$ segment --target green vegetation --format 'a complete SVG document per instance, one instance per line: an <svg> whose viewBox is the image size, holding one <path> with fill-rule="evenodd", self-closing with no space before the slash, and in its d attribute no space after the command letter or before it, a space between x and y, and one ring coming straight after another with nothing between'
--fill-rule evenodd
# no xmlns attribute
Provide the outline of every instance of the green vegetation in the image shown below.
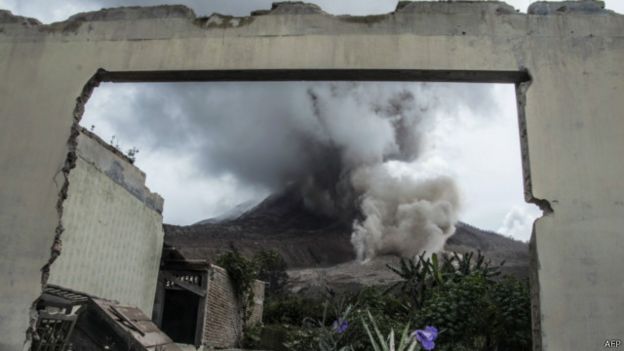
<svg viewBox="0 0 624 351"><path fill-rule="evenodd" d="M414 338L410 336L409 324L404 327L399 340L396 342L394 329L392 329L387 337L384 337L379 328L373 316L368 311L368 321L362 320L362 322L369 338L370 344L375 351L414 351L418 346L418 341ZM437 330L435 333L435 337L437 337Z"/></svg>
<svg viewBox="0 0 624 351"><path fill-rule="evenodd" d="M216 263L227 271L235 292L241 301L246 301L243 305L243 320L246 321L249 319L251 312L248 307L253 305L254 292L253 291L253 284L256 279L261 280L267 283L265 294L269 302L272 297L284 294L288 277L286 273L287 264L278 252L271 250L266 250L258 252L251 260L240 254L235 248L222 254L217 258Z"/></svg>
<svg viewBox="0 0 624 351"><path fill-rule="evenodd" d="M247 328L243 346L250 348L281 350L357 351L364 350L428 350L412 336L412 327L425 335L427 330L435 329L435 350L502 350L519 351L531 349L530 301L528 282L507 276L501 278L500 265L493 265L479 253L462 255L432 255L430 259L422 255L412 259L403 259L397 267L387 267L401 277L401 281L393 286L384 288L376 287L365 288L354 294L337 296L333 293L324 299L312 299L289 294L285 290L285 265L276 252L259 253L247 262L253 266L256 274L264 269L263 276L276 282L272 294L280 298L268 298L264 308L263 325ZM248 263L233 265L240 271L245 271Z"/></svg>
<svg viewBox="0 0 624 351"><path fill-rule="evenodd" d="M227 271L235 292L240 300L245 302L242 307L243 319L246 322L249 318L251 314L250 306L253 306L253 301L254 297L253 286L254 281L257 275L257 270L254 262L241 255L237 250L233 249L234 250L224 253L217 258L216 263Z"/></svg>
<svg viewBox="0 0 624 351"><path fill-rule="evenodd" d="M287 264L281 255L276 250L263 250L254 255L253 260L257 268L257 279L266 282L265 295L268 299L283 295L286 291L285 290L288 279L287 271Z"/></svg>

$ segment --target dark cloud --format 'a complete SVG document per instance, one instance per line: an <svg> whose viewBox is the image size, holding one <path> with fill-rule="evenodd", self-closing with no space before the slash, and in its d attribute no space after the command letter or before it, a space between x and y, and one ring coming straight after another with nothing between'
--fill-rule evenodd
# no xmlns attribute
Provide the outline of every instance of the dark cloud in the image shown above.
<svg viewBox="0 0 624 351"><path fill-rule="evenodd" d="M409 163L418 161L429 131L437 124L440 117L458 118L460 109L482 110L484 115L490 114L489 108L482 107L482 99L492 93L491 86L443 85L378 82L359 83L349 82L298 82L206 83L133 84L126 93L117 97L109 94L110 109L100 109L100 118L109 119L119 132L119 138L129 140L141 135L151 149L172 149L186 157L191 157L195 169L207 177L233 176L243 186L266 189L274 193L290 189L298 193L310 210L354 222L353 243L360 259L370 259L380 252L413 255L423 250L436 252L453 232L459 206L459 195L453 180L436 175L432 181L413 177L395 177L390 161ZM109 91L119 85L109 83L105 88ZM479 99L475 99L474 90L480 90Z"/></svg>
<svg viewBox="0 0 624 351"><path fill-rule="evenodd" d="M491 115L491 104L480 104L491 92L491 88L484 85L464 85L385 83L338 83L267 82L263 83L183 83L131 84L104 84L101 89L108 91L108 107L100 108L98 117L89 117L89 103L87 107L88 124L97 124L97 119L105 119L116 127L118 140L137 141L149 148L171 150L192 157L199 173L213 177L232 175L240 182L276 191L291 183L303 183L304 178L311 177L315 186L329 191L343 173L362 164L378 163L390 159L412 161L418 154L423 132L432 127L433 112L458 111L463 108L480 111L483 116ZM122 88L120 94L115 94L116 87Z"/></svg>

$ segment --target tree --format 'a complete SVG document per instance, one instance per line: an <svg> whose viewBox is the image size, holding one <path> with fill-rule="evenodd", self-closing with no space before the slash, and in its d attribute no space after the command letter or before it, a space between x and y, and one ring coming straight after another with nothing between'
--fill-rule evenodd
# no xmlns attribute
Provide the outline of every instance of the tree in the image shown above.
<svg viewBox="0 0 624 351"><path fill-rule="evenodd" d="M253 260L257 268L257 278L266 282L267 283L265 293L268 298L283 295L286 289L286 285L288 280L288 276L286 272L287 268L287 264L281 255L276 250L262 250L254 255Z"/></svg>

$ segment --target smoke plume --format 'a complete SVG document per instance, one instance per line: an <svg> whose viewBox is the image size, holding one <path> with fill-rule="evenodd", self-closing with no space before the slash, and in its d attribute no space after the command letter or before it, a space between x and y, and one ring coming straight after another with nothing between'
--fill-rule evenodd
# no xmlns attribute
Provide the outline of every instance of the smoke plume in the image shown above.
<svg viewBox="0 0 624 351"><path fill-rule="evenodd" d="M370 260L379 254L396 254L409 257L425 252L429 254L440 251L449 237L454 233L459 201L458 192L452 178L441 176L425 180L419 180L405 176L397 177L391 175L386 163L358 169L353 175L352 180L355 191L360 194L360 208L363 219L354 222L352 240L358 259L362 261Z"/></svg>
<svg viewBox="0 0 624 351"><path fill-rule="evenodd" d="M176 147L191 156L203 176L230 177L247 187L255 187L270 194L295 187L308 208L319 213L353 222L352 242L360 260L368 260L380 254L415 255L425 250L430 253L440 250L449 236L453 234L459 205L459 195L452 178L429 172L426 167L419 166L432 144L427 135L439 121L441 110L455 111L460 108L477 108L472 102L483 98L484 89L436 87L425 84L377 83L234 83L143 85L126 92L131 98L128 106L141 106L143 113L124 118L120 107L109 116L123 133L117 136L122 139L135 139L138 135L155 148ZM412 170L410 175L396 173L397 164Z"/></svg>
<svg viewBox="0 0 624 351"><path fill-rule="evenodd" d="M424 251L431 253L442 249L448 237L454 233L460 197L452 178L441 176L429 178L392 175L391 162L418 163L419 152L423 145L423 133L432 122L429 107L408 90L400 90L384 94L380 91L361 90L359 85L334 86L327 90L309 89L308 94L313 104L314 116L321 127L323 138L331 150L327 157L340 157L337 168L319 166L323 181L317 183L318 175L313 173L303 194L313 208L328 213L348 215L355 213L361 218L354 221L351 240L359 260L364 261L369 260L380 254L393 254L403 256L414 256ZM340 111L340 105L350 103L368 109L360 114L355 115Z"/></svg>

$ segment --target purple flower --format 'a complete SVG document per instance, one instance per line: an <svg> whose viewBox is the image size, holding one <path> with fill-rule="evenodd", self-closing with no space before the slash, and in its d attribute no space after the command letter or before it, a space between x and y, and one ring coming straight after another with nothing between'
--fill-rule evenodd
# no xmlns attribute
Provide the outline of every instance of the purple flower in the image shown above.
<svg viewBox="0 0 624 351"><path fill-rule="evenodd" d="M431 326L427 326L423 329L415 330L411 335L416 338L418 342L422 345L423 349L429 351L435 348L435 341L438 335L438 331L437 328Z"/></svg>
<svg viewBox="0 0 624 351"><path fill-rule="evenodd" d="M347 330L349 326L349 322L347 320L339 319L337 320L335 320L332 325L332 330L339 334L342 334Z"/></svg>

